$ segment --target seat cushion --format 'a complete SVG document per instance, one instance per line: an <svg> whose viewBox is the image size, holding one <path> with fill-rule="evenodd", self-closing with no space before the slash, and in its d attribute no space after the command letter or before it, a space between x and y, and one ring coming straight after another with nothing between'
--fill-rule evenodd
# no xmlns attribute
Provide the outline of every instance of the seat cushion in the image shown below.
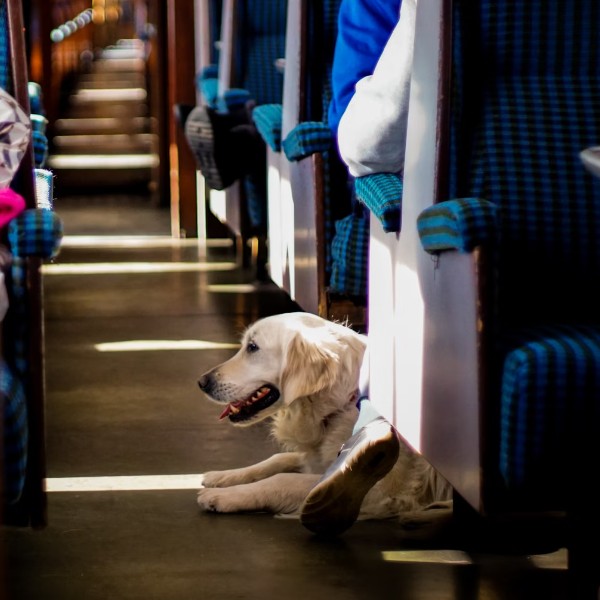
<svg viewBox="0 0 600 600"><path fill-rule="evenodd" d="M500 442L500 469L505 482L514 495L524 497L537 504L547 502L557 504L548 508L564 508L561 490L569 471L569 462L575 458L570 451L573 437L578 435L581 423L591 421L600 425L600 326L570 325L556 325L515 331L506 338L507 352L504 364L501 387Z"/></svg>

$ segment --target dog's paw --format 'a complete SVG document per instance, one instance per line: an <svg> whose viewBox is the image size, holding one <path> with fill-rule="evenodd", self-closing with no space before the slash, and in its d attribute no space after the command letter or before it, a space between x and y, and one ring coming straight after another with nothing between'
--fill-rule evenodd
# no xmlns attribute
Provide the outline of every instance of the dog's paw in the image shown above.
<svg viewBox="0 0 600 600"><path fill-rule="evenodd" d="M229 471L211 471L204 473L201 477L201 485L206 488L215 488L228 487L236 483L228 472Z"/></svg>
<svg viewBox="0 0 600 600"><path fill-rule="evenodd" d="M197 497L198 504L202 510L209 512L223 513L236 512L238 509L231 500L229 491L224 488L211 488L207 487L199 490Z"/></svg>

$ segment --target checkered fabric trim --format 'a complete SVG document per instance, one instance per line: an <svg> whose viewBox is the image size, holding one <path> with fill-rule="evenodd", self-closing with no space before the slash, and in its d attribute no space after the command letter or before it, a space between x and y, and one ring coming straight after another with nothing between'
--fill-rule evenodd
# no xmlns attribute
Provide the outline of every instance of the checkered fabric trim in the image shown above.
<svg viewBox="0 0 600 600"><path fill-rule="evenodd" d="M10 222L8 229L8 238L13 256L18 257L29 257L52 258L57 254L63 234L63 226L62 221L57 214L49 210L36 208L26 210Z"/></svg>
<svg viewBox="0 0 600 600"><path fill-rule="evenodd" d="M6 0L0 0L0 87L10 93L12 88L11 73L10 47L8 21Z"/></svg>
<svg viewBox="0 0 600 600"><path fill-rule="evenodd" d="M431 206L420 214L417 220L417 227L423 248L430 253L453 249L462 252L470 252L476 247L496 240L498 229L498 208L489 201L473 198L447 201Z"/></svg>
<svg viewBox="0 0 600 600"><path fill-rule="evenodd" d="M252 115L256 127L264 140L274 152L280 152L281 148L282 112L282 104L265 104L254 109Z"/></svg>
<svg viewBox="0 0 600 600"><path fill-rule="evenodd" d="M379 173L360 177L355 179L355 190L356 196L380 221L385 232L399 232L401 228L401 215L403 184L400 177L391 173Z"/></svg>
<svg viewBox="0 0 600 600"><path fill-rule="evenodd" d="M368 284L368 259L369 237L369 220L364 214L352 214L335 222L335 234L331 243L332 264L330 282L330 291L352 296L366 296Z"/></svg>
<svg viewBox="0 0 600 600"><path fill-rule="evenodd" d="M298 161L312 154L319 152L324 152L330 149L332 145L332 136L331 131L327 124L323 122L302 122L289 132L288 136L283 140L282 145L286 157L291 161Z"/></svg>
<svg viewBox="0 0 600 600"><path fill-rule="evenodd" d="M511 349L507 354L503 372L501 418L500 463L502 474L510 487L524 487L530 479L537 480L550 476L546 481L551 497L555 495L555 474L568 471L567 456L564 451L565 441L569 439L568 423L574 423L575 429L572 434L577 435L577 421L583 416L600 421L600 328L581 326L555 326L520 332L512 337Z"/></svg>
<svg viewBox="0 0 600 600"><path fill-rule="evenodd" d="M4 473L4 501L8 504L12 504L18 501L24 489L27 463L28 433L27 407L25 394L19 381L12 373L9 368L4 362L0 362L0 399L3 416L3 451Z"/></svg>

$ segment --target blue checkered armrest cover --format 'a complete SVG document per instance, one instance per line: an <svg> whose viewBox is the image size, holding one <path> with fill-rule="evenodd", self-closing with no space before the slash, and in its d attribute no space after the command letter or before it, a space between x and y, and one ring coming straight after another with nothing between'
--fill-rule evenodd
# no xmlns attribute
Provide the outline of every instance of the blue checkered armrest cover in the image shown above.
<svg viewBox="0 0 600 600"><path fill-rule="evenodd" d="M332 135L331 130L327 124L323 122L317 122L307 121L299 124L291 131L282 143L283 150L289 161L298 161L312 154L329 150L332 144Z"/></svg>
<svg viewBox="0 0 600 600"><path fill-rule="evenodd" d="M63 233L63 226L62 221L54 211L40 208L26 210L10 222L8 228L8 238L13 255L17 257L30 257L51 258L57 255Z"/></svg>
<svg viewBox="0 0 600 600"><path fill-rule="evenodd" d="M274 152L280 152L281 148L282 112L282 104L266 104L256 107L253 111L252 116L255 124L260 134L264 140Z"/></svg>
<svg viewBox="0 0 600 600"><path fill-rule="evenodd" d="M436 204L424 210L417 219L417 226L422 245L427 252L432 253L453 249L462 252L469 252L478 246L496 239L498 228L498 210L495 204L485 200L474 198L467 198L447 201Z"/></svg>
<svg viewBox="0 0 600 600"><path fill-rule="evenodd" d="M380 221L385 232L399 232L401 228L401 213L403 186L402 181L398 175L391 173L379 173L356 178L355 183L356 196Z"/></svg>

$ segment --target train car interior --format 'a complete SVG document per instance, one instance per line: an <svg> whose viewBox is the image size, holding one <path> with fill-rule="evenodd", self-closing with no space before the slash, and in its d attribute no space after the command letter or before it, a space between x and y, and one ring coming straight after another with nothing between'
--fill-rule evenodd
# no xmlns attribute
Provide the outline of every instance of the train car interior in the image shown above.
<svg viewBox="0 0 600 600"><path fill-rule="evenodd" d="M600 301L597 282L600 265L600 6L596 0L426 0L417 2L404 170L350 177L327 118L340 10L355 0L0 0L0 578L0 600L297 599L598 600L600 596L600 522L592 502L600 452ZM278 449L267 418L251 427L232 427L227 416L243 407L232 400L223 413L199 388L202 375L240 351L240 338L257 319L294 312L308 313L353 329L368 338L369 400L411 450L421 455L452 487L452 514L442 530L427 520L412 529L396 519L359 519L340 536L315 536L296 515L202 510L197 499L203 473L265 462Z"/></svg>

